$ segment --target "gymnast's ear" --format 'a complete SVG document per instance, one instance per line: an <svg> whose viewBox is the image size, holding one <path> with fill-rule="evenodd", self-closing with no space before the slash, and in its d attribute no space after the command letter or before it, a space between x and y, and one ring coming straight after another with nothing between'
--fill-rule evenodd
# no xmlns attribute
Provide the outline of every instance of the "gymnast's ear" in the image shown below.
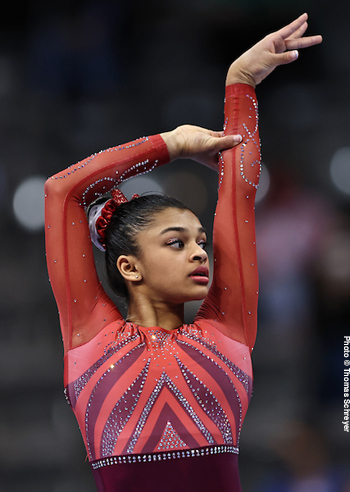
<svg viewBox="0 0 350 492"><path fill-rule="evenodd" d="M138 261L136 257L132 255L120 255L117 260L116 265L120 273L126 281L136 282L141 280L142 278L141 274L138 267Z"/></svg>

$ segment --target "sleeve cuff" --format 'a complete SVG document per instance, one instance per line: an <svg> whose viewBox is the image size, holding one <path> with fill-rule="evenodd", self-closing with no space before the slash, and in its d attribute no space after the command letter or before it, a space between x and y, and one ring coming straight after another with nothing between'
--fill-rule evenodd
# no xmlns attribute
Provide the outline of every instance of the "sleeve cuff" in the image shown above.
<svg viewBox="0 0 350 492"><path fill-rule="evenodd" d="M238 83L226 86L225 92L225 96L228 97L243 95L245 94L250 95L255 97L256 93L255 92L255 88L252 86L248 84L247 84Z"/></svg>
<svg viewBox="0 0 350 492"><path fill-rule="evenodd" d="M158 134L150 137L149 137L152 142L153 146L157 153L157 157L159 162L159 165L168 163L170 160L170 158L168 150L164 140L163 139L159 134Z"/></svg>

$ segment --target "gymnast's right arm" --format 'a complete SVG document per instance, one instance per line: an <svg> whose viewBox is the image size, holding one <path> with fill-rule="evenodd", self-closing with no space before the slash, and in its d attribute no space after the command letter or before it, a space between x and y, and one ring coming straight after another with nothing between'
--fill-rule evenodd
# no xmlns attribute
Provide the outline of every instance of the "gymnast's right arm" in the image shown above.
<svg viewBox="0 0 350 492"><path fill-rule="evenodd" d="M92 245L85 211L88 205L100 195L107 193L119 183L133 175L147 172L169 160L169 154L165 142L159 135L155 135L102 151L87 158L48 179L45 185L45 228L47 261L50 280L59 311L61 327L65 351L90 340L106 325L121 315L102 287L95 268Z"/></svg>

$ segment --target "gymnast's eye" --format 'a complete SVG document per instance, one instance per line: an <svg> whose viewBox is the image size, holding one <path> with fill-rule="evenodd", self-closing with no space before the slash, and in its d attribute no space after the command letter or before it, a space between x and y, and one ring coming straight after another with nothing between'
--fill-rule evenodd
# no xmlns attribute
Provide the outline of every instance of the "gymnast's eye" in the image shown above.
<svg viewBox="0 0 350 492"><path fill-rule="evenodd" d="M172 239L168 241L167 240L166 246L171 246L176 249L182 249L184 246L184 242L180 239Z"/></svg>

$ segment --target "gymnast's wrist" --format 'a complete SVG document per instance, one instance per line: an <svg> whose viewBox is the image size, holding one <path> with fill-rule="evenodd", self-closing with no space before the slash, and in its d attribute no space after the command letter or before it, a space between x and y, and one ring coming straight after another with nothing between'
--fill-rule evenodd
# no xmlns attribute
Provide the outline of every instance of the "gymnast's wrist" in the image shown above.
<svg viewBox="0 0 350 492"><path fill-rule="evenodd" d="M226 86L235 84L239 83L242 84L246 84L251 86L255 88L257 84L253 76L244 66L244 65L239 58L231 65L228 71L225 84Z"/></svg>
<svg viewBox="0 0 350 492"><path fill-rule="evenodd" d="M181 144L180 139L179 139L175 128L175 130L170 131L161 133L160 135L163 139L167 147L167 148L169 155L169 160L171 161L176 159L180 157L181 153Z"/></svg>

